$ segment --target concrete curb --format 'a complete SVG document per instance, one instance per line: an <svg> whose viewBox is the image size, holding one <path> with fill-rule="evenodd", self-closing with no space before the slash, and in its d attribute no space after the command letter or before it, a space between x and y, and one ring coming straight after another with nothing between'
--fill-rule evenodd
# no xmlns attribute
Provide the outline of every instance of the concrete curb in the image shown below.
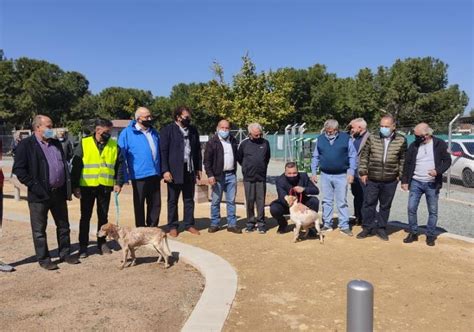
<svg viewBox="0 0 474 332"><path fill-rule="evenodd" d="M221 331L227 318L237 290L237 274L231 265L221 257L210 252L193 246L176 241L170 240L170 245L172 250L178 249L184 260L198 269L205 278L206 284L203 292L196 306L181 331L189 332L194 331Z"/></svg>
<svg viewBox="0 0 474 332"><path fill-rule="evenodd" d="M195 267L206 278L205 287L201 296L195 307L182 329L182 331L188 332L199 331L221 331L227 318L236 294L238 278L234 268L226 260L215 254L197 247L174 240L169 240L170 250L179 252L179 258L185 262ZM10 220L22 222L29 222L29 216L13 213L5 213L4 218ZM78 230L78 224L72 223L71 230ZM48 223L54 223L53 219L49 218ZM97 229L92 224L90 229Z"/></svg>

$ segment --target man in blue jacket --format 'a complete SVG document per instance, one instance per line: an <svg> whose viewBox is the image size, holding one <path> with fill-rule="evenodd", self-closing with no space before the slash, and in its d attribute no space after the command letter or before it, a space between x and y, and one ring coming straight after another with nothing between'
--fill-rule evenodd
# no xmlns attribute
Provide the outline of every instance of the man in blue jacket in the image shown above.
<svg viewBox="0 0 474 332"><path fill-rule="evenodd" d="M202 171L202 160L199 137L196 127L191 125L191 110L184 106L180 106L173 113L174 122L164 127L161 132L162 141L160 146L162 159L162 170L164 179L167 183L168 191L168 224L170 237L178 237L178 214L177 210L178 200L181 193L183 194L184 224L186 230L195 235L200 235L199 231L194 226L194 196L196 179L200 180Z"/></svg>
<svg viewBox="0 0 474 332"><path fill-rule="evenodd" d="M125 182L131 179L133 188L133 196L135 219L135 223L136 227L156 227L159 222L159 218L161 210L161 198L160 183L161 177L160 138L158 133L153 127L153 119L149 110L144 107L139 107L135 114L135 119L130 122L129 126L121 132L118 140L118 144L125 160L126 172L124 172ZM147 208L146 219L144 209L146 201Z"/></svg>

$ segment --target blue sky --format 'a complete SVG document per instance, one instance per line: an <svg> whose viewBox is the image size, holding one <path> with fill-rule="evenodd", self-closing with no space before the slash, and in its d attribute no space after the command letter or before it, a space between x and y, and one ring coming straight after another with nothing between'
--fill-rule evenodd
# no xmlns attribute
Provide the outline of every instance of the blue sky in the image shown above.
<svg viewBox="0 0 474 332"><path fill-rule="evenodd" d="M96 93L109 86L131 87L151 90L154 95L168 95L172 86L181 82L202 82L212 78L210 67L214 59L223 65L228 81L241 67L241 56L248 52L259 71L284 67L306 68L316 63L324 64L340 77L354 76L359 69L366 67L374 69L380 65L390 66L397 58L431 56L439 58L449 64L449 84L458 84L474 100L473 68L473 0L463 0L337 1L280 1L276 0L254 1L211 0L179 1L43 0L0 0L0 46L9 58L24 56L46 60L57 64L66 70L75 70L85 74L89 81L91 90ZM468 109L474 106L472 99Z"/></svg>

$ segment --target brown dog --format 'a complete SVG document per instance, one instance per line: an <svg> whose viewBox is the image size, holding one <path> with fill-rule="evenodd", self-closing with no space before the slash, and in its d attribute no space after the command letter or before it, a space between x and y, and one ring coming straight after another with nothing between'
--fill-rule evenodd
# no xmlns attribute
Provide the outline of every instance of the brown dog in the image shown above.
<svg viewBox="0 0 474 332"><path fill-rule="evenodd" d="M128 266L134 266L136 261L135 252L135 248L145 245L151 245L157 251L159 255L157 263L163 258L165 263L165 268L169 268L168 258L171 254L168 244L166 233L160 229L155 227L141 227L135 228L125 227L121 227L111 223L108 223L102 226L98 234L99 237L106 236L115 240L119 243L122 248L123 260L119 268L122 269L125 267L128 257L128 253L130 252L132 260L131 264Z"/></svg>

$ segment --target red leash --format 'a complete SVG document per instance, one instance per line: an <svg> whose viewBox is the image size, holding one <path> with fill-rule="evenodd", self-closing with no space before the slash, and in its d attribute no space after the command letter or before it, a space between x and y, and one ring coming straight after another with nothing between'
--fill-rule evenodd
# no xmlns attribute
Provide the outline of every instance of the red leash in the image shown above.
<svg viewBox="0 0 474 332"><path fill-rule="evenodd" d="M295 188L291 188L289 194L289 195L293 196L297 196L298 200L298 203L301 203L302 201L302 193L299 193L299 196L294 189Z"/></svg>

